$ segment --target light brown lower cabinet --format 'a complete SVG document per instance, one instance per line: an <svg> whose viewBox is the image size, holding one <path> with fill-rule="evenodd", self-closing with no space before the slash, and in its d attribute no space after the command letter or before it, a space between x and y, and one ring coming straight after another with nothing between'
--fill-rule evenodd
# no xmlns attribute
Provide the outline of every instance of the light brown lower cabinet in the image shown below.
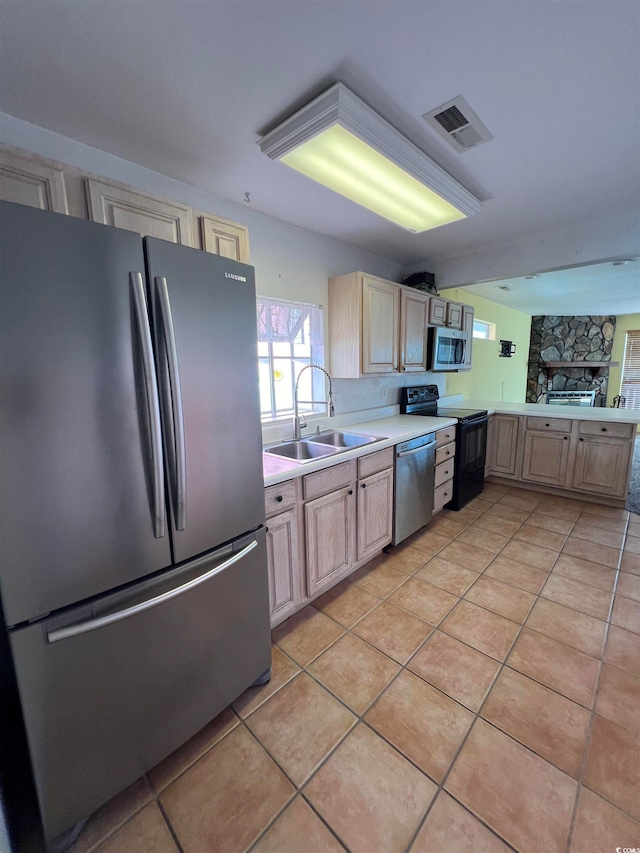
<svg viewBox="0 0 640 853"><path fill-rule="evenodd" d="M573 469L572 488L585 492L616 497L624 497L626 491L627 475L633 445L627 440L611 437L583 435L578 437L575 450L575 463Z"/></svg>
<svg viewBox="0 0 640 853"><path fill-rule="evenodd" d="M354 460L335 464L324 469L264 489L267 520L267 552L272 626L279 623L378 554L392 540L393 508L393 469L394 449L390 447L364 455Z"/></svg>
<svg viewBox="0 0 640 853"><path fill-rule="evenodd" d="M517 481L533 483L567 491L623 500L626 496L635 435L635 425L626 423L532 416L493 414L489 421L487 456L487 473Z"/></svg>
<svg viewBox="0 0 640 853"><path fill-rule="evenodd" d="M356 522L354 487L347 487L311 501L305 504L306 555L307 594L311 596L334 583L352 570L355 559Z"/></svg>
<svg viewBox="0 0 640 853"><path fill-rule="evenodd" d="M562 488L566 485L570 445L570 435L560 433L542 432L527 430L524 437L524 448L521 480L529 481Z"/></svg>
<svg viewBox="0 0 640 853"><path fill-rule="evenodd" d="M301 566L299 556L299 535L296 509L292 509L268 520L266 537L270 604L271 616L272 620L279 620L297 611L300 600L300 584Z"/></svg>
<svg viewBox="0 0 640 853"><path fill-rule="evenodd" d="M514 415L494 414L489 418L487 444L487 466L491 473L499 474L501 476L516 477L516 472L520 417Z"/></svg>
<svg viewBox="0 0 640 853"><path fill-rule="evenodd" d="M390 542L392 537L393 513L393 469L388 469L358 481L357 487L357 557L358 561L364 560L377 554L381 548Z"/></svg>

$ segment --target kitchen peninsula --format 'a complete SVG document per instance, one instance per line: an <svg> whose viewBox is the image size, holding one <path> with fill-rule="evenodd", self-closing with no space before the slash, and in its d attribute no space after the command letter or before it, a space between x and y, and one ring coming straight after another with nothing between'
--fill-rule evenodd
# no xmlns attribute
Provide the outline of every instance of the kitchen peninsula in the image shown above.
<svg viewBox="0 0 640 853"><path fill-rule="evenodd" d="M627 496L637 426L640 421L640 411L599 407L574 407L528 403L507 403L487 401L473 401L473 405L481 406L490 412L485 474L493 481L508 481L511 486L521 484L531 489L558 495L596 501L615 507L623 507Z"/></svg>

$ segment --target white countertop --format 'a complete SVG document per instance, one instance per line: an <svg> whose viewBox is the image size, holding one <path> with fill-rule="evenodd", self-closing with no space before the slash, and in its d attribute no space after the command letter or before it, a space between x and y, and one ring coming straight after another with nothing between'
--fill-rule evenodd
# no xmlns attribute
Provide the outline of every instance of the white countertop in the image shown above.
<svg viewBox="0 0 640 853"><path fill-rule="evenodd" d="M583 407L547 404L502 402L481 400L470 400L465 398L461 403L456 404L456 408L469 408L486 409L491 414L498 413L531 416L537 416L547 418L568 418L574 420L604 421L636 424L640 423L640 410L620 409L601 407Z"/></svg>
<svg viewBox="0 0 640 853"><path fill-rule="evenodd" d="M356 458L455 424L457 418L428 417L405 415L397 415L369 421L359 421L351 427L342 423L338 429L358 434L371 435L383 439L378 442L301 464L263 452L263 472L265 486L273 485ZM331 428L331 421L326 421L325 429Z"/></svg>

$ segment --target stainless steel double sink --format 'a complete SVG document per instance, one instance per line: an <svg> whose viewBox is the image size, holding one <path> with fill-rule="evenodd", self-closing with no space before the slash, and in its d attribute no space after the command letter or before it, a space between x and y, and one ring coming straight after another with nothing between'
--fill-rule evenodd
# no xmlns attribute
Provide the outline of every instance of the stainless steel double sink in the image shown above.
<svg viewBox="0 0 640 853"><path fill-rule="evenodd" d="M384 438L360 434L337 431L328 431L300 439L282 443L265 449L265 452L299 463L310 462L314 460L339 454L349 450L382 441Z"/></svg>

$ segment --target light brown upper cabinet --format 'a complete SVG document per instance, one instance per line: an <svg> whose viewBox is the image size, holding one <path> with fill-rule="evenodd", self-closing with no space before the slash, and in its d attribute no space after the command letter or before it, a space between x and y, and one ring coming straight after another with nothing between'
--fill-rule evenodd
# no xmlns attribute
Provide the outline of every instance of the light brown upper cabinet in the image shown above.
<svg viewBox="0 0 640 853"><path fill-rule="evenodd" d="M400 370L408 372L425 371L427 363L427 330L429 303L429 297L423 292L401 288L400 321Z"/></svg>
<svg viewBox="0 0 640 853"><path fill-rule="evenodd" d="M460 329L462 328L463 313L463 307L461 304L453 302L447 302L446 313L446 325L451 328Z"/></svg>
<svg viewBox="0 0 640 853"><path fill-rule="evenodd" d="M221 218L203 214L200 218L200 232L202 249L208 252L216 254L245 263L250 264L248 229L239 223Z"/></svg>
<svg viewBox="0 0 640 853"><path fill-rule="evenodd" d="M464 363L459 369L469 370L472 366L473 331L474 314L474 310L471 306L462 305L462 329L465 333L465 354Z"/></svg>
<svg viewBox="0 0 640 853"><path fill-rule="evenodd" d="M64 175L62 170L35 159L23 157L3 149L0 153L0 199L67 215L68 211Z"/></svg>
<svg viewBox="0 0 640 853"><path fill-rule="evenodd" d="M356 378L366 374L398 372L400 285L359 272L329 279L328 321L330 345L330 373L337 378Z"/></svg>
<svg viewBox="0 0 640 853"><path fill-rule="evenodd" d="M447 323L447 304L446 300L432 296L429 303L429 325L445 326Z"/></svg>
<svg viewBox="0 0 640 853"><path fill-rule="evenodd" d="M187 246L194 246L192 222L192 211L189 206L140 193L114 184L87 178L86 182L89 218L94 221L137 232L144 236L150 236Z"/></svg>

